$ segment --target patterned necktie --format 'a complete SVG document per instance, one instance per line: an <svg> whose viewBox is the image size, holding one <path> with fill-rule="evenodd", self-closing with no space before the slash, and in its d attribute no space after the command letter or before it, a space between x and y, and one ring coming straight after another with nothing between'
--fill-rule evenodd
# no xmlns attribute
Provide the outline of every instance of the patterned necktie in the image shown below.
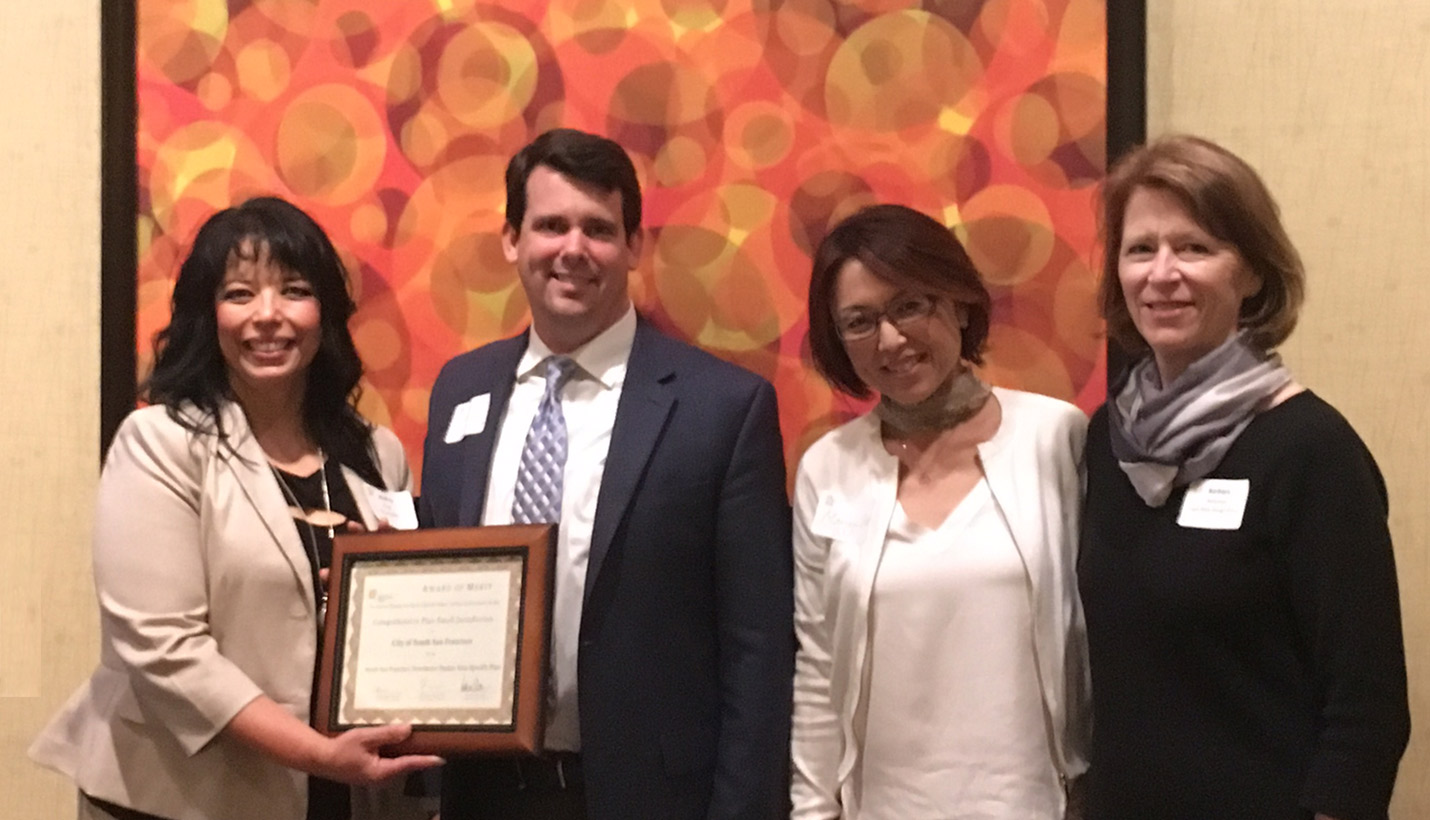
<svg viewBox="0 0 1430 820"><path fill-rule="evenodd" d="M513 521L518 524L539 523L560 523L564 468L567 456L567 430L561 406L561 391L576 367L574 360L561 356L550 356L545 361L546 388L528 433L518 467L512 513Z"/></svg>

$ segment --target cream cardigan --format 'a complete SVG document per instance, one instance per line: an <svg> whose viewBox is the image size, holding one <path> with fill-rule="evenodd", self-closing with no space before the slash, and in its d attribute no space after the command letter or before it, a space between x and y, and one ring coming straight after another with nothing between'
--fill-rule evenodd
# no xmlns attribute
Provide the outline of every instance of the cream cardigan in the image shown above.
<svg viewBox="0 0 1430 820"><path fill-rule="evenodd" d="M794 536L797 654L792 735L792 819L838 818L861 750L852 742L854 721L867 662L868 614L874 579L896 502L898 462L881 444L878 419L870 413L824 435L802 457L795 485ZM1003 413L999 430L977 449L994 501L1005 517L1027 573L1035 653L1045 714L1052 729L1055 764L1065 782L1086 771L1085 746L1090 727L1085 632L1076 584L1075 565L1082 482L1080 459L1087 426L1086 416L1067 403L1039 395L994 388Z"/></svg>

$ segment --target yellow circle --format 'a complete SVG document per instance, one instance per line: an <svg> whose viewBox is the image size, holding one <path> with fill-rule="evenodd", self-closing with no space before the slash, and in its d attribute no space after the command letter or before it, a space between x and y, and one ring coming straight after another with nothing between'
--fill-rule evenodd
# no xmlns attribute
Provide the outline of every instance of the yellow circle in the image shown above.
<svg viewBox="0 0 1430 820"><path fill-rule="evenodd" d="M288 86L291 74L291 65L287 52L272 40L256 40L241 49L235 59L238 83L244 93L263 102L270 102L278 97Z"/></svg>

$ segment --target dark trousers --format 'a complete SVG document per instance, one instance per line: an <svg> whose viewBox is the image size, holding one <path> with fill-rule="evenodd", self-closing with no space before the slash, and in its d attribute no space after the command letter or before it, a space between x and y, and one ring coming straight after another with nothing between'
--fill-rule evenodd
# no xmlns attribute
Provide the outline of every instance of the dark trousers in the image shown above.
<svg viewBox="0 0 1430 820"><path fill-rule="evenodd" d="M475 760L452 760L444 767L442 778L441 813L442 820L586 820L585 780L579 754L556 753L540 758Z"/></svg>

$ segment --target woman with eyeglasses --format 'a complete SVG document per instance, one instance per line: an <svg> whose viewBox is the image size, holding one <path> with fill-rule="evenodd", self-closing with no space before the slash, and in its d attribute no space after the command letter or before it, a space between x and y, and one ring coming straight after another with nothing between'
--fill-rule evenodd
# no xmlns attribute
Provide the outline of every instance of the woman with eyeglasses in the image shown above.
<svg viewBox="0 0 1430 820"><path fill-rule="evenodd" d="M1085 416L1069 404L1048 397L986 386L975 373L989 329L990 296L965 251L946 226L906 206L882 205L861 210L835 227L816 250L809 296L810 346L815 365L834 387L854 397L880 396L873 411L822 436L801 459L795 490L796 631L799 638L792 737L794 819L931 820L935 818L1053 820L1069 815L1069 785L1083 772L1087 706L1086 651L1074 574Z"/></svg>

